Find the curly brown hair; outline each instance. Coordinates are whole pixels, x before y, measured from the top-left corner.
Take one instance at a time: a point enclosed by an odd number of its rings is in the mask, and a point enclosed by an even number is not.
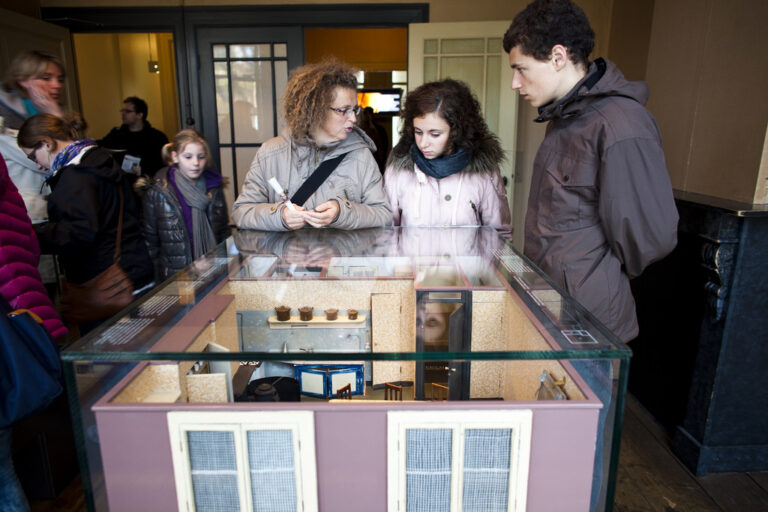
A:
[[[403,121],[400,140],[393,150],[395,156],[402,157],[408,154],[415,143],[413,119],[431,113],[436,113],[448,123],[450,130],[448,143],[451,152],[464,148],[473,154],[489,139],[496,139],[490,131],[482,115],[479,103],[467,85],[463,82],[451,79],[445,79],[440,81],[426,83],[408,93],[400,114]]]
[[[336,87],[342,87],[357,91],[356,69],[344,63],[334,59],[329,59],[318,63],[305,65],[294,70],[286,86],[282,101],[284,113],[287,125],[293,137],[298,140],[306,139],[312,131],[320,126],[329,114],[329,108],[335,98]]]

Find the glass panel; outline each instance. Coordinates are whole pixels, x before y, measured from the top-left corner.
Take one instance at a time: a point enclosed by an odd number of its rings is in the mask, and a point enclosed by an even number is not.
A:
[[[503,38],[488,38],[487,43],[487,53],[503,53]]]
[[[216,105],[219,135],[219,143],[231,143],[230,105],[228,67],[227,62],[214,62],[215,85],[216,95]]]
[[[246,177],[252,163],[255,155],[259,148],[257,147],[238,147],[236,150],[236,183],[237,191],[241,190]]]
[[[485,41],[481,38],[476,39],[441,39],[441,53],[445,54],[452,53],[483,53],[485,48]]]
[[[282,108],[279,106],[288,80],[288,70],[287,61],[274,61],[275,87],[275,97],[278,104],[277,108],[278,116],[278,124],[277,131],[272,135],[276,135],[282,132],[285,126],[285,121]]]
[[[274,56],[277,57],[287,57],[287,45],[283,43],[279,43],[281,44],[275,44],[274,47]]]
[[[403,83],[407,83],[407,71],[392,71],[392,83],[395,84]]]
[[[187,435],[189,450],[189,455],[195,507],[199,511],[239,510],[240,504],[238,485],[237,467],[233,432],[189,431]]]
[[[504,512],[508,511],[510,462],[512,430],[508,429],[468,429],[465,434],[465,453],[463,471],[464,478],[462,508],[463,512]]]
[[[438,79],[437,64],[437,57],[424,57],[424,83],[434,81]]]
[[[478,56],[476,57],[445,57],[441,58],[441,69],[440,78],[446,78],[448,77],[463,81],[467,83],[482,105],[483,103],[483,94],[484,56]]]
[[[261,143],[272,137],[274,132],[272,86],[272,70],[270,62],[236,61],[231,63],[232,88],[235,143]]]
[[[233,162],[232,151],[233,151],[231,147],[222,147],[220,151],[221,174],[226,180],[226,184],[224,188],[225,199],[230,210],[232,206],[235,198],[235,186]]]
[[[487,59],[485,102],[484,108],[486,123],[491,131],[498,134],[500,105],[501,75],[501,65],[502,67],[501,57],[497,56],[488,56]]]
[[[297,501],[292,432],[288,430],[253,430],[247,432],[247,436],[251,489],[254,512],[263,510],[286,511],[297,511]]]
[[[262,58],[271,56],[271,51],[270,44],[249,44],[247,45],[230,45],[231,58]]]
[[[213,55],[214,59],[226,58],[227,56],[227,49],[226,45],[213,45]]]
[[[424,39],[424,54],[436,54],[438,51],[438,39]]]
[[[451,489],[452,429],[406,429],[406,507],[409,512],[437,512],[450,510]]]

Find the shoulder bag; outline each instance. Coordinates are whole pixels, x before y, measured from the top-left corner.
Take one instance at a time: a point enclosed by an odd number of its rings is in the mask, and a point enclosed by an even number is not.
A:
[[[57,347],[37,315],[25,309],[13,311],[7,301],[0,295],[0,395],[0,429],[4,429],[48,406],[62,391],[61,378],[62,370]]]
[[[62,314],[67,321],[80,324],[92,322],[113,316],[126,307],[133,301],[133,284],[128,276],[119,265],[124,205],[123,190],[119,183],[120,205],[116,245],[113,264],[101,273],[86,282],[79,284],[64,282],[62,288]]]
[[[292,203],[302,206],[330,175],[341,162],[348,153],[343,154],[324,161],[319,165],[294,194],[291,198]]]

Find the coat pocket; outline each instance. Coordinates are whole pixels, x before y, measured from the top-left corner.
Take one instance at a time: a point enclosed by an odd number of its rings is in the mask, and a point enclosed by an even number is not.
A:
[[[597,181],[598,163],[580,161],[570,158],[560,157],[554,159],[547,164],[542,182],[542,198],[549,198],[549,207],[543,220],[550,229],[557,231],[562,231],[578,229],[598,224],[598,185]]]

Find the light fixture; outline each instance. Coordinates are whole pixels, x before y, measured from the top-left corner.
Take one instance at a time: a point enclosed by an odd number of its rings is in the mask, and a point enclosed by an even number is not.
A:
[[[159,74],[159,64],[157,60],[153,60],[152,52],[152,48],[150,38],[150,33],[147,33],[147,39],[149,56],[148,67],[148,71],[151,73]]]

